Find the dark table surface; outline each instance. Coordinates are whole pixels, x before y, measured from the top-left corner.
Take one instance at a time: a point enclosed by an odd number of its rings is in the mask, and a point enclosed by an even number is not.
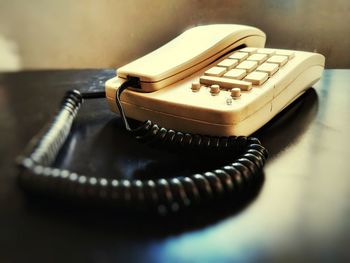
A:
[[[350,144],[347,137],[350,133],[350,70],[326,70],[321,80],[301,98],[255,134],[271,153],[264,170],[264,180],[255,195],[238,208],[230,209],[230,204],[225,204],[225,209],[213,209],[183,216],[155,218],[125,213],[116,213],[107,210],[71,205],[44,198],[33,198],[23,194],[16,184],[16,169],[14,160],[28,142],[53,115],[65,90],[76,88],[82,90],[96,90],[102,88],[105,80],[115,75],[114,70],[69,70],[65,71],[34,71],[0,74],[0,262],[67,262],[71,261],[96,262],[122,261],[183,262],[245,262],[346,261],[350,260],[349,246],[350,242]],[[184,159],[171,152],[164,153],[137,143],[124,131],[118,117],[110,112],[104,100],[97,100],[84,105],[70,136],[55,165],[73,170],[95,175],[118,176],[122,173],[127,177],[156,175],[165,167],[169,170]],[[184,166],[190,166],[192,162],[184,162]]]

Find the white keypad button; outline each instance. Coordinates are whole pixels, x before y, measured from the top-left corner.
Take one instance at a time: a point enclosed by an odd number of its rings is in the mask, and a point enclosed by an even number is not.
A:
[[[239,61],[240,62],[246,59],[249,55],[248,53],[240,52],[236,52],[232,54],[228,57],[231,59],[235,59]]]
[[[224,74],[223,77],[228,78],[241,80],[242,79],[247,75],[246,70],[242,69],[231,69],[231,70]]]
[[[269,56],[271,56],[275,54],[277,52],[273,49],[263,48],[265,49],[259,49],[258,48],[257,53],[266,54]]]
[[[247,73],[249,73],[256,69],[258,65],[259,64],[255,61],[244,61],[240,63],[236,68],[238,69],[242,69],[246,70]]]
[[[268,55],[266,54],[254,54],[250,56],[246,59],[249,61],[256,61],[259,63],[257,64],[262,64],[268,57]]]
[[[288,57],[286,56],[276,55],[274,55],[268,59],[267,62],[271,63],[275,63],[279,65],[280,67],[286,64],[288,60]]]
[[[238,65],[238,60],[234,59],[224,59],[224,60],[217,64],[217,66],[221,67],[225,67],[228,71],[229,70],[233,68],[237,65]]]
[[[257,48],[247,47],[242,49],[241,48],[240,52],[245,52],[249,54],[249,55],[253,54],[257,52]]]
[[[292,59],[295,55],[296,54],[292,51],[286,50],[277,50],[276,53],[276,55],[281,55],[286,56],[289,58],[287,59]]]
[[[262,85],[268,78],[268,74],[264,72],[256,72],[256,71],[247,75],[244,79],[246,81],[248,81],[255,85]]]
[[[221,76],[227,71],[226,68],[222,67],[213,67],[211,68],[204,73],[205,75],[210,76],[219,76],[217,77]]]
[[[256,70],[257,71],[264,72],[268,73],[269,76],[271,76],[276,73],[279,68],[278,64],[270,63],[263,63],[263,64],[259,66]]]

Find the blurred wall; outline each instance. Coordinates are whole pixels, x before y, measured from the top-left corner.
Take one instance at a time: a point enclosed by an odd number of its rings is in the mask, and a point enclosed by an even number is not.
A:
[[[31,0],[0,0],[0,69],[69,68],[97,68],[118,67],[164,44],[186,29],[195,25],[214,23],[235,23],[257,26],[267,33],[267,47],[287,48],[320,52],[327,57],[327,68],[350,68],[350,0],[295,0],[269,0],[265,1],[253,0],[219,1],[199,0],[195,1],[183,0],[132,0],[126,1],[94,0]]]

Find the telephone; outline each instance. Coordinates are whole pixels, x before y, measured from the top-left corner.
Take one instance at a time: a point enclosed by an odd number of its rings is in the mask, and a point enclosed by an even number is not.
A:
[[[261,127],[302,94],[305,90],[319,79],[324,68],[325,58],[319,54],[299,51],[264,48],[265,34],[257,28],[240,25],[210,25],[196,27],[188,30],[164,46],[118,69],[117,76],[107,81],[105,85],[105,91],[93,92],[68,91],[62,102],[60,109],[47,129],[42,135],[31,142],[28,152],[19,158],[19,182],[24,189],[54,195],[98,201],[129,207],[147,209],[154,208],[162,214],[215,200],[235,198],[249,191],[259,178],[268,154],[257,138],[247,137]],[[126,129],[138,139],[152,144],[157,143],[178,147],[183,151],[199,151],[211,153],[216,157],[219,152],[227,156],[236,156],[236,160],[216,169],[187,176],[166,177],[155,179],[131,179],[95,177],[56,168],[51,166],[68,136],[74,120],[84,99],[106,98],[111,109],[119,113]],[[131,127],[126,116],[143,122],[137,127]]]
[[[315,53],[287,50],[264,48],[265,40],[265,34],[260,30],[250,26],[222,24],[216,25],[199,26],[188,30],[170,42],[156,50],[122,67],[117,70],[117,77],[111,79],[106,82],[106,97],[110,107],[114,112],[119,112],[115,102],[116,91],[128,76],[139,78],[140,84],[139,89],[128,90],[124,92],[121,100],[127,116],[142,121],[149,119],[164,127],[187,132],[219,136],[242,135],[250,135],[266,123],[303,93],[306,89],[319,80],[324,67],[325,60],[322,55]]]

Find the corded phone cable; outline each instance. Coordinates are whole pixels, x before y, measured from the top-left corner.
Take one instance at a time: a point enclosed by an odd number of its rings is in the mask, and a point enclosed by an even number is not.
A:
[[[130,87],[139,88],[140,82],[138,78],[130,77],[118,88],[115,96],[120,115],[125,127],[136,139],[146,142],[153,142],[166,145],[173,144],[180,146],[178,147],[232,152],[237,153],[237,159],[230,163],[213,170],[188,176],[166,177],[155,179],[120,179],[88,176],[50,166],[54,161],[60,149],[65,142],[70,132],[71,128],[84,99],[105,98],[105,92],[80,92],[75,89],[67,92],[56,115],[41,137],[32,141],[29,147],[29,153],[20,157],[18,161],[20,169],[19,178],[20,185],[27,190],[59,196],[97,200],[128,207],[147,209],[155,209],[162,214],[171,211],[177,211],[182,208],[190,207],[216,199],[242,195],[253,185],[258,181],[263,167],[268,155],[266,150],[257,138],[241,136],[219,137],[200,135],[177,131],[161,127],[149,120],[144,122],[136,128],[131,128],[123,109],[120,97],[123,91]]]

